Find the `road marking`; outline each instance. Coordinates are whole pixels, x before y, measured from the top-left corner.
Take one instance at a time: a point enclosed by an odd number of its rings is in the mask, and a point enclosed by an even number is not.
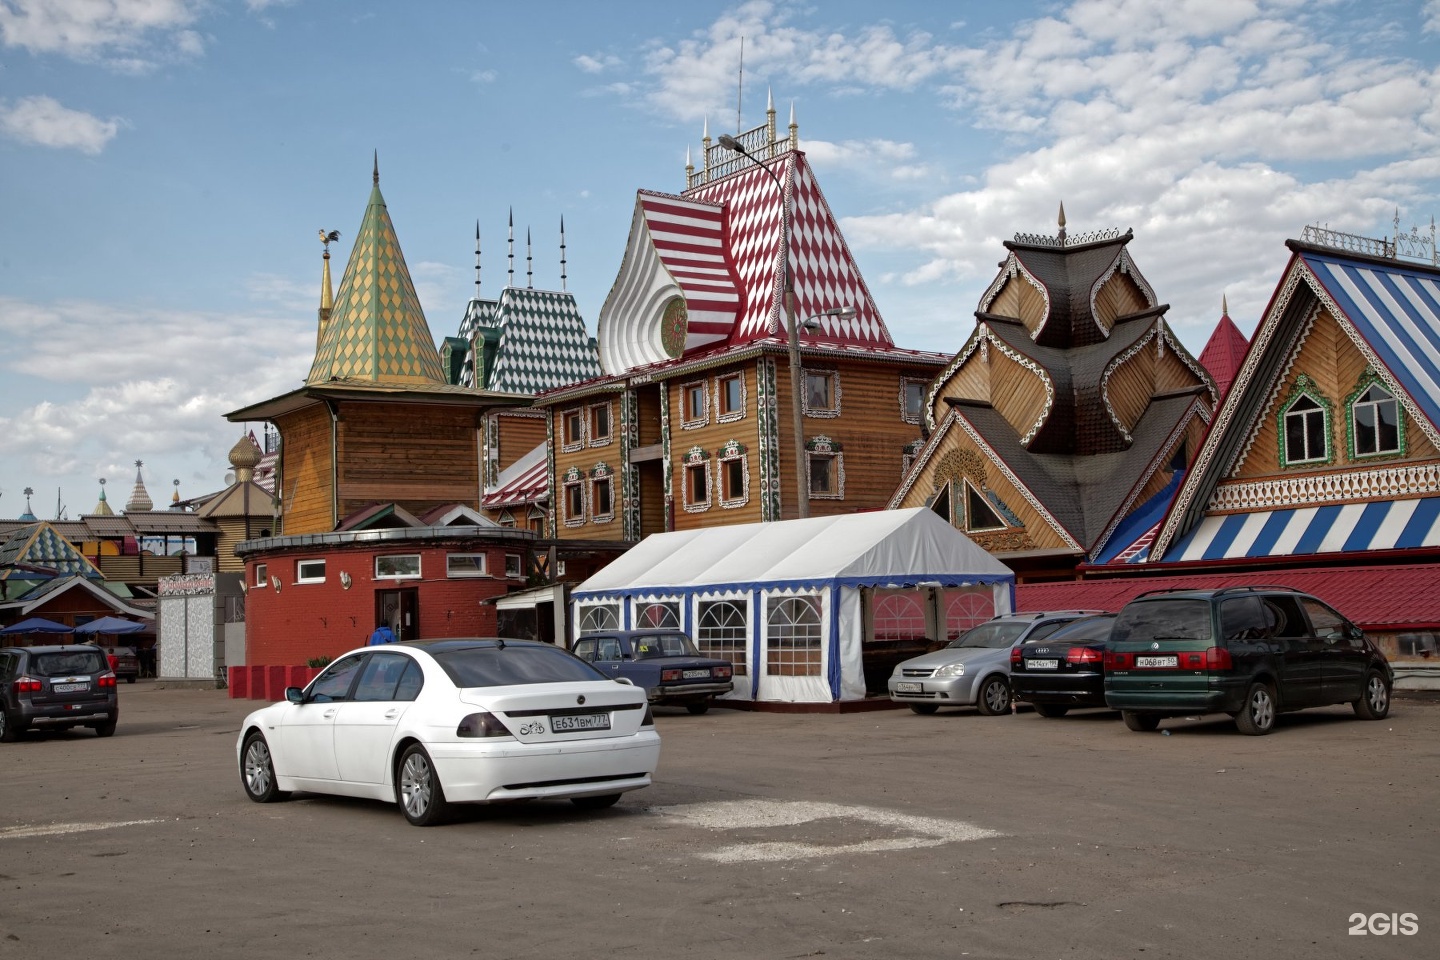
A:
[[[143,825],[164,822],[160,819],[141,820],[95,823],[79,823],[36,825],[25,825],[0,829],[0,840],[59,835],[82,832],[105,830],[137,825]]]
[[[676,819],[688,826],[713,830],[748,830],[792,827],[835,819],[856,821],[896,832],[896,836],[869,839],[851,844],[822,844],[791,840],[764,841],[734,844],[698,855],[705,859],[725,863],[798,860],[841,855],[907,850],[1002,836],[999,832],[962,821],[908,815],[882,809],[829,803],[750,800],[675,805],[649,808],[651,812]]]

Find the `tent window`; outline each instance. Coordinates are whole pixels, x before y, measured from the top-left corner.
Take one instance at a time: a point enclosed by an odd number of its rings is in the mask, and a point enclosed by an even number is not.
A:
[[[698,606],[698,624],[695,639],[700,652],[706,656],[729,660],[732,664],[734,675],[739,676],[748,674],[746,606],[743,601],[738,600],[702,601]]]
[[[992,618],[995,612],[992,588],[987,585],[976,585],[945,590],[944,599],[945,608],[946,640],[954,640],[972,628]]]
[[[799,596],[782,599],[768,608],[766,640],[767,644],[766,673],[772,676],[821,676],[822,643],[822,627],[819,598],[812,596]]]
[[[873,641],[902,641],[927,639],[927,628],[925,610],[919,594],[911,591],[886,593],[877,597],[874,608]]]
[[[619,629],[619,607],[615,604],[596,604],[582,607],[577,631],[582,634]]]
[[[1003,529],[1007,526],[981,491],[968,482],[964,483],[966,495],[966,530],[971,532]]]
[[[637,611],[636,629],[680,629],[678,602],[674,601],[647,602]]]

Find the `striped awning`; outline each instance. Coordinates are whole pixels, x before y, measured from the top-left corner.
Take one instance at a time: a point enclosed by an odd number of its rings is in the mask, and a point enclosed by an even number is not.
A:
[[[1165,554],[1166,562],[1249,558],[1406,549],[1440,546],[1440,497],[1312,507],[1209,516]]]
[[[482,507],[495,508],[531,503],[548,497],[549,484],[546,445],[542,444],[501,473],[497,486],[485,493],[482,499]]]

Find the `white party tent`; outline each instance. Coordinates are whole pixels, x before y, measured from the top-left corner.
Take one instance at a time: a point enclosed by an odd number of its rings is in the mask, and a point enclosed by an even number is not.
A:
[[[734,699],[787,702],[832,702],[865,698],[864,660],[867,646],[899,640],[949,639],[975,623],[1013,609],[1014,573],[931,510],[917,508],[661,533],[649,536],[572,591],[573,616],[579,632],[659,626],[683,628],[709,654],[731,658],[736,664]]]

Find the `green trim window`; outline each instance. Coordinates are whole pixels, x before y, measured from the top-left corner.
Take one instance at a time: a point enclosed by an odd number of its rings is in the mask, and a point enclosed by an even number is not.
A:
[[[1349,401],[1349,424],[1352,457],[1360,458],[1398,454],[1403,453],[1402,411],[1396,398],[1376,380],[1371,380]]]
[[[1287,466],[1329,464],[1334,458],[1330,442],[1330,431],[1332,416],[1330,403],[1318,390],[1315,383],[1308,375],[1302,374],[1298,379],[1294,390],[1281,411],[1279,437],[1281,466]]]

